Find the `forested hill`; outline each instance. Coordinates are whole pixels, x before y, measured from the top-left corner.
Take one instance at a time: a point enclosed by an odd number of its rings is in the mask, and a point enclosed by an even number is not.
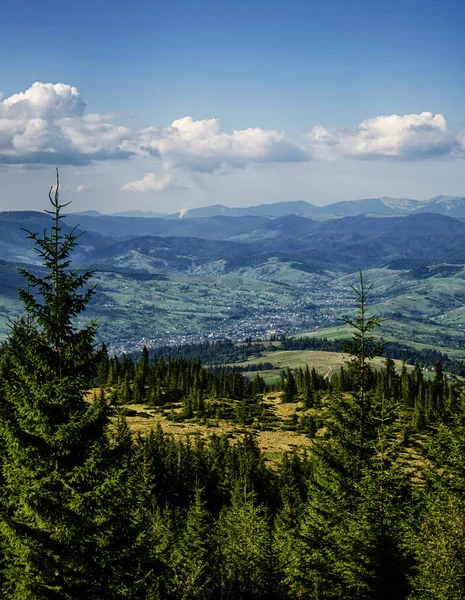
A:
[[[9,336],[0,351],[0,590],[4,599],[197,600],[307,599],[312,600],[443,600],[465,596],[465,407],[462,380],[448,379],[439,360],[431,377],[426,377],[418,364],[413,369],[387,358],[381,363],[379,342],[373,335],[382,323],[367,310],[371,289],[361,271],[351,288],[353,316],[343,319],[351,334],[344,350],[348,359],[336,373],[331,367],[323,373],[312,364],[282,370],[273,383],[252,372],[246,377],[233,368],[205,369],[200,360],[151,356],[146,348],[136,362],[126,355],[110,357],[105,346],[95,349],[96,324],[83,318],[95,290],[89,286],[93,273],[75,269],[71,260],[78,241],[77,232],[61,228],[58,182],[52,202],[53,225],[44,234],[32,233],[29,239],[42,268],[20,271],[26,282],[20,293],[25,315],[12,321]],[[258,345],[246,340],[242,353],[247,356]],[[231,354],[239,351],[224,342],[220,349]]]
[[[266,251],[314,261],[321,266],[332,269],[383,266],[396,259],[433,260],[437,262],[465,262],[465,224],[446,216],[429,213],[392,218],[357,216],[320,222],[302,217],[288,216],[274,219],[250,217],[233,218],[223,217],[183,221],[134,219],[133,223],[126,223],[127,219],[122,219],[121,229],[107,229],[101,218],[79,223],[84,229],[109,236],[118,236],[122,237],[150,235],[169,237],[193,237],[208,240],[234,241],[251,245],[252,253]],[[114,257],[137,247],[135,242],[130,242],[125,245],[114,246]],[[217,257],[220,246],[211,245],[213,255]],[[229,248],[225,244],[222,258],[226,258]],[[152,252],[156,252],[156,243],[154,239]],[[105,258],[109,258],[107,249]]]
[[[163,268],[168,252],[176,256],[189,256],[190,260],[205,261],[226,260],[232,256],[242,257],[252,255],[254,261],[266,262],[271,255],[328,269],[350,269],[383,266],[395,260],[408,259],[418,261],[465,262],[465,223],[440,214],[422,213],[413,215],[382,218],[363,216],[353,216],[321,222],[293,215],[271,219],[266,217],[214,217],[199,219],[153,219],[76,215],[67,215],[64,226],[78,226],[87,232],[85,241],[76,252],[75,260],[86,263],[124,262],[124,257],[133,253],[151,258]],[[45,215],[29,212],[0,213],[1,247],[5,259],[16,261],[33,260],[30,247],[21,228],[36,230],[43,227]],[[189,238],[200,238],[201,242]],[[168,239],[163,243],[160,237]]]

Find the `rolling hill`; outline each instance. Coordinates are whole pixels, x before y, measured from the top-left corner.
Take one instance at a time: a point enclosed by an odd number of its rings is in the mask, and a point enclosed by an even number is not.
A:
[[[351,274],[360,268],[374,285],[372,301],[377,311],[385,317],[384,335],[459,351],[465,326],[465,222],[441,214],[416,212],[408,215],[358,215],[325,220],[318,220],[293,214],[282,216],[220,216],[176,219],[82,215],[69,215],[64,222],[67,228],[78,225],[87,230],[73,259],[79,266],[95,269],[94,282],[98,284],[97,293],[90,307],[89,318],[99,318],[101,337],[120,350],[135,347],[144,340],[152,344],[174,343],[231,336],[237,339],[284,333],[298,333],[336,324],[339,316],[351,309],[350,292]],[[20,313],[16,288],[22,284],[16,266],[36,264],[37,260],[25,230],[41,231],[50,224],[45,214],[30,212],[0,213],[0,336],[7,333],[7,319]]]

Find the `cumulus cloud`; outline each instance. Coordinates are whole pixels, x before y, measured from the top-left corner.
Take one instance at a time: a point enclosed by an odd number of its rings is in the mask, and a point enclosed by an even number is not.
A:
[[[459,136],[450,130],[443,115],[429,112],[418,114],[381,116],[363,121],[356,130],[338,129],[329,129],[319,126],[315,127],[304,137],[314,158],[331,158],[339,156],[344,156],[356,158],[379,158],[418,159],[443,156],[452,154],[460,149]]]
[[[460,149],[464,154],[465,152],[465,131],[460,131],[457,137],[457,138]]]
[[[302,144],[291,143],[282,132],[255,127],[225,132],[216,118],[196,120],[189,116],[173,121],[169,127],[149,127],[139,130],[122,125],[109,115],[86,113],[86,106],[77,88],[64,83],[46,83],[36,82],[27,90],[5,98],[0,95],[0,164],[18,164],[28,166],[47,164],[88,165],[96,161],[137,157],[158,159],[166,171],[177,169],[194,172],[211,172],[263,163],[303,162],[314,159],[331,159],[339,157],[391,159],[405,160],[447,156],[465,156],[465,132],[455,133],[449,128],[443,115],[426,112],[419,114],[381,116],[363,121],[355,130],[326,128],[317,126],[304,136]],[[167,175],[160,178],[149,172],[142,180],[128,183],[124,188],[136,191],[163,191],[174,184]]]
[[[228,133],[221,131],[218,119],[195,120],[189,116],[174,121],[170,127],[164,128],[149,127],[141,131],[140,142],[142,148],[159,153],[167,168],[182,168],[194,171],[209,172],[226,167],[241,167],[253,163],[276,162],[299,162],[307,160],[303,150],[287,142],[281,132],[256,128],[238,130]]]
[[[161,177],[157,177],[154,173],[147,173],[142,179],[125,184],[121,189],[125,191],[142,192],[162,192],[175,186],[175,181],[173,177],[167,174]]]
[[[87,184],[81,184],[76,187],[76,192],[79,193],[100,193],[106,191],[107,189],[104,185],[98,184],[96,184],[92,182],[91,182]]]
[[[84,115],[86,106],[76,87],[61,83],[54,84],[36,82],[27,90],[11,96],[0,101],[0,163],[15,164],[66,164],[85,165],[97,160],[116,158],[127,158],[136,154],[138,150],[132,134],[128,128],[114,124],[104,115],[92,114]]]
[[[84,112],[85,108],[85,104],[81,98],[77,88],[61,83],[54,84],[48,83],[35,82],[28,90],[13,95],[3,100],[0,109],[0,115],[6,118],[38,118],[47,120],[52,119],[58,119],[69,116],[81,116]]]
[[[280,132],[255,128],[234,131],[230,133],[223,132],[217,119],[195,120],[188,116],[174,121],[170,127],[150,127],[137,131],[116,123],[112,118],[99,114],[85,114],[86,106],[77,88],[63,83],[46,83],[36,82],[27,90],[0,100],[0,163],[21,164],[63,164],[86,165],[96,161],[112,159],[127,159],[135,156],[158,157],[167,169],[179,167],[189,170],[210,172],[224,167],[242,167],[250,163],[300,161],[306,160],[305,153],[295,145],[288,143]],[[159,184],[149,181],[147,185],[155,186]]]

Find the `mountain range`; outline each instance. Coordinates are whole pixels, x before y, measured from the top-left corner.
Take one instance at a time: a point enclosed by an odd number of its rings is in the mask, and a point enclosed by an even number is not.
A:
[[[282,202],[245,207],[238,207],[234,208],[219,204],[205,207],[188,209],[174,214],[163,214],[158,212],[134,210],[117,213],[110,216],[175,219],[180,218],[187,219],[208,218],[216,216],[241,217],[247,216],[280,217],[292,214],[300,216],[323,219],[366,214],[393,216],[403,214],[410,214],[424,212],[430,212],[442,214],[456,218],[465,218],[465,197],[457,197],[440,195],[428,200],[423,201],[404,198],[394,198],[388,197],[361,199],[350,201],[342,201],[323,206],[318,206],[302,200]],[[88,211],[78,214],[84,216],[105,216],[95,211]]]
[[[131,268],[179,272],[188,272],[202,265],[216,263],[216,271],[227,272],[239,267],[268,261],[272,257],[302,265],[307,269],[335,271],[382,267],[393,261],[406,260],[465,263],[465,222],[437,213],[414,213],[409,215],[387,216],[359,215],[321,221],[291,214],[281,217],[245,216],[239,217],[217,216],[198,218],[174,219],[105,216],[69,215],[64,220],[65,228],[77,227],[86,231],[74,256],[75,262],[86,265],[109,264]],[[48,217],[42,213],[18,212],[0,213],[0,249],[3,260],[14,262],[34,262],[35,254],[24,230],[41,231],[48,225]]]
[[[182,217],[100,215],[94,211],[67,215],[62,222],[64,231],[84,232],[73,255],[74,265],[93,269],[97,291],[88,313],[89,318],[99,318],[99,335],[115,349],[123,350],[137,346],[143,338],[153,344],[197,341],[200,335],[238,338],[266,336],[268,332],[295,333],[334,324],[350,305],[350,286],[358,269],[362,269],[376,290],[377,312],[389,318],[383,329],[390,335],[453,349],[462,343],[461,330],[465,323],[465,219],[457,218],[465,199],[440,197],[424,203],[403,199],[372,199],[331,205],[339,213],[336,218],[295,214],[308,211],[308,203],[300,202],[253,207],[256,214],[216,214],[221,208],[198,209]],[[24,283],[16,267],[38,268],[39,261],[27,232],[42,232],[51,225],[47,214],[31,211],[0,212],[0,338],[8,333],[8,321],[20,312],[16,288]],[[408,312],[409,330],[404,323]]]

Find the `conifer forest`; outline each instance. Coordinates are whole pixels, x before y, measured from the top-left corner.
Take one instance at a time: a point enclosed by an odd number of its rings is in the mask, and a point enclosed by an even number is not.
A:
[[[346,364],[326,379],[310,365],[284,371],[278,382],[269,384],[259,375],[248,378],[234,368],[202,362],[198,356],[155,355],[145,348],[140,355],[110,355],[106,347],[95,344],[96,323],[78,324],[93,293],[92,273],[75,270],[71,256],[79,240],[74,230],[64,233],[58,183],[50,192],[50,228],[43,233],[26,232],[45,270],[40,276],[23,268],[24,284],[19,292],[25,314],[12,322],[0,355],[0,597],[13,600],[457,600],[465,598],[465,397],[462,379],[444,372],[440,360],[428,378],[420,367],[398,369],[390,356],[376,369],[370,361],[384,354],[378,338],[384,324],[369,312],[370,288],[361,276],[352,290],[357,310],[345,321],[354,334],[344,348]],[[302,415],[294,427],[309,443],[305,450],[297,448],[269,466],[253,432],[267,427],[271,417],[262,399],[271,390],[282,403],[303,402]],[[241,425],[245,434],[234,440],[220,433],[179,439],[159,426],[144,434],[131,431],[126,418],[133,403],[166,408],[167,418],[181,422],[226,420]]]

